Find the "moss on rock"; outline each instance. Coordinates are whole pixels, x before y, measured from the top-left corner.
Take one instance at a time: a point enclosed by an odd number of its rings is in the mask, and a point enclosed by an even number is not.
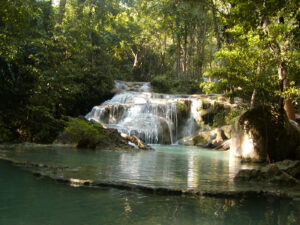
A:
[[[208,144],[208,140],[204,137],[200,135],[196,135],[198,136],[193,137],[193,144],[196,145],[207,145]]]
[[[57,141],[66,144],[75,144],[79,148],[101,149],[118,150],[134,149],[134,147],[128,144],[128,138],[124,138],[117,130],[113,129],[108,129],[104,128],[101,124],[93,122],[86,121],[85,119],[74,118],[70,118],[63,132],[60,136]]]

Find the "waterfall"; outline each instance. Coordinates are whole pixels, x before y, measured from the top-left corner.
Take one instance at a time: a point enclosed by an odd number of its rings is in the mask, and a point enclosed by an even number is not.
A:
[[[164,143],[166,144],[175,142],[177,138],[177,117],[176,98],[170,95],[162,95],[149,92],[151,89],[150,83],[143,83],[135,82],[135,91],[127,91],[133,88],[126,85],[127,84],[119,81],[115,81],[115,88],[122,92],[116,95],[111,99],[103,103],[99,106],[95,106],[85,117],[89,120],[93,120],[101,123],[110,128],[114,128],[123,133],[136,136],[147,143]]]
[[[201,101],[198,99],[191,99],[191,104],[189,117],[185,124],[184,128],[183,129],[183,136],[186,137],[194,136],[197,132],[199,128],[198,123],[199,125],[200,121],[199,119],[201,118],[199,111],[198,113],[198,110],[201,105]]]
[[[199,128],[201,117],[197,110],[201,106],[201,102],[200,98],[207,97],[203,95],[192,96],[160,94],[151,92],[151,88],[150,83],[140,82],[129,82],[115,81],[115,91],[117,94],[111,99],[94,108],[86,115],[86,119],[95,121],[101,123],[107,127],[116,129],[120,132],[130,135],[136,136],[147,143],[154,144],[160,143],[165,144],[174,144],[179,139],[188,136],[192,136],[196,134]],[[184,109],[178,109],[178,104]]]

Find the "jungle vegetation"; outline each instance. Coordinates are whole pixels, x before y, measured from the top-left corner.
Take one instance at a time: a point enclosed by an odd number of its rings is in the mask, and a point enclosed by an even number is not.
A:
[[[239,97],[250,104],[275,104],[285,108],[290,118],[294,120],[295,112],[299,112],[300,94],[300,23],[299,0],[256,0],[252,1],[232,0],[110,0],[2,0],[0,7],[0,142],[25,141],[44,143],[51,143],[65,125],[68,115],[73,117],[86,114],[92,107],[112,96],[113,80],[148,81],[152,83],[155,91],[170,93],[222,93],[231,98]]]

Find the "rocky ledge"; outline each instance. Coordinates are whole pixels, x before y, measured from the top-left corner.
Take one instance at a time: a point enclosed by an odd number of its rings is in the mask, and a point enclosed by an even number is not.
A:
[[[266,165],[258,169],[246,169],[240,170],[234,178],[235,182],[240,182],[261,183],[269,183],[277,185],[281,185],[288,186],[293,185],[300,184],[300,161],[286,160]]]

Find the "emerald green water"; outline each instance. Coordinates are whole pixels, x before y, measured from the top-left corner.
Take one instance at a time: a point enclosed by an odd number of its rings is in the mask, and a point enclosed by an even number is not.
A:
[[[226,190],[234,190],[243,188],[240,184],[239,188],[234,184],[233,179],[238,170],[242,168],[250,168],[254,166],[240,164],[239,160],[230,159],[228,152],[211,151],[194,147],[189,147],[165,145],[154,145],[155,151],[133,151],[129,152],[117,151],[102,151],[80,150],[65,148],[44,147],[38,148],[19,148],[2,153],[7,157],[20,161],[43,163],[50,165],[66,165],[72,168],[77,168],[75,172],[61,171],[55,171],[57,176],[67,178],[88,179],[105,182],[119,182],[140,185],[150,187],[160,187],[176,189],[209,191]]]
[[[237,225],[250,224],[299,224],[299,202],[284,199],[276,200],[271,198],[241,199],[215,198],[210,197],[161,195],[136,191],[129,191],[112,188],[77,188],[55,182],[47,178],[36,177],[31,173],[15,166],[11,163],[0,160],[0,224],[4,225],[67,224],[89,225],[106,224],[208,224]],[[165,185],[172,188],[178,187],[190,189],[213,188],[224,188],[230,189],[238,188],[231,181],[232,176],[237,169],[243,167],[237,162],[231,163],[226,152],[212,152],[191,148],[184,150],[178,146],[156,146],[157,151],[147,152],[80,151],[64,148],[39,148],[19,149],[7,151],[2,150],[0,154],[22,161],[44,162],[55,165],[67,165],[77,170],[57,175],[77,177],[93,178],[131,183],[136,183],[141,185],[162,187]]]

